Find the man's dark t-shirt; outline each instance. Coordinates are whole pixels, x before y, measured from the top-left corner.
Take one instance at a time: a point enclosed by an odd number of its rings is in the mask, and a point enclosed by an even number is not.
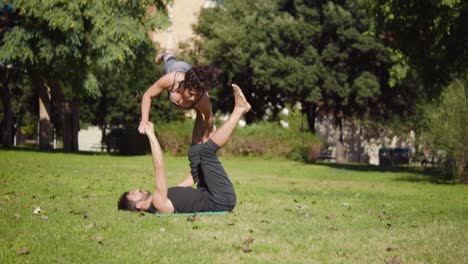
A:
[[[174,213],[197,212],[212,211],[214,208],[213,202],[211,200],[208,192],[205,188],[201,188],[195,189],[191,187],[173,187],[168,189],[168,198],[172,203],[174,207]]]

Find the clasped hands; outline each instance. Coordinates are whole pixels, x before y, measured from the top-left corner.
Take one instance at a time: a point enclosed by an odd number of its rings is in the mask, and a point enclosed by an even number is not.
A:
[[[145,134],[149,136],[152,135],[154,135],[154,126],[152,122],[148,121],[141,121],[138,129],[141,134]]]

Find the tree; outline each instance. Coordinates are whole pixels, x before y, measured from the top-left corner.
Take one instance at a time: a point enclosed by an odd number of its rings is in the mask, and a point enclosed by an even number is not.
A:
[[[55,124],[59,134],[63,135],[64,147],[66,151],[77,151],[77,134],[79,127],[79,97],[84,96],[99,97],[101,82],[97,77],[103,73],[110,74],[118,74],[115,70],[124,63],[129,63],[136,59],[136,50],[142,47],[151,45],[146,35],[147,30],[158,25],[163,25],[165,15],[161,10],[152,16],[146,16],[146,9],[154,4],[163,7],[162,1],[147,0],[139,1],[89,1],[85,0],[71,1],[50,0],[44,1],[37,0],[29,1],[20,0],[11,2],[20,16],[20,21],[11,31],[5,33],[0,48],[0,63],[4,65],[9,64],[16,68],[25,69],[38,91],[40,103],[41,135],[41,148],[47,148],[50,129],[51,106],[57,110]]]
[[[13,137],[12,133],[13,129],[13,116],[12,109],[11,94],[9,84],[9,74],[7,73],[12,72],[8,64],[0,63],[0,96],[2,100],[3,116],[1,122],[1,128],[0,133],[1,137],[1,141],[3,145],[8,147],[12,146],[13,142]],[[5,4],[1,3],[0,6],[0,43],[2,43],[5,33],[11,31],[13,27],[14,27],[18,20],[18,14],[14,10],[11,4]]]
[[[463,79],[458,79],[453,82],[443,90],[440,100],[435,101],[434,103],[426,108],[424,117],[425,131],[424,135],[430,145],[434,146],[438,150],[444,151],[444,164],[443,162],[444,173],[450,178],[461,180],[466,167],[468,154],[468,78]]]
[[[446,86],[449,81],[455,77],[463,77],[468,67],[468,30],[466,26],[468,22],[468,2],[459,0],[426,1],[406,0],[380,0],[376,1],[368,1],[376,17],[376,31],[386,43],[398,52],[402,52],[408,59],[408,63],[416,70],[423,85],[420,96],[424,100],[431,101],[431,98],[439,96],[442,88]]]
[[[348,1],[265,1],[252,3],[247,1],[226,1],[223,7],[213,9],[202,12],[197,30],[205,40],[203,50],[209,61],[221,67],[225,72],[224,79],[226,83],[237,82],[246,90],[246,95],[254,108],[252,121],[261,119],[269,106],[274,112],[287,102],[292,103],[300,102],[307,117],[310,131],[314,131],[314,124],[317,113],[333,114],[337,129],[341,131],[343,118],[372,117],[381,115],[385,108],[383,90],[388,90],[388,72],[392,64],[389,51],[375,35],[372,17],[365,12],[365,4],[362,0]],[[337,137],[337,146],[342,146],[342,136]],[[342,155],[338,155],[337,161],[342,162]]]

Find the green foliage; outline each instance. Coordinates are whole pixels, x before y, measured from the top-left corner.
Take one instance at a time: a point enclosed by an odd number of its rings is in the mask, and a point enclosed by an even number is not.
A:
[[[106,0],[102,1],[88,0],[69,1],[55,0],[36,0],[30,1],[19,0],[11,2],[17,12],[19,19],[7,32],[3,33],[0,45],[0,65],[9,65],[16,71],[25,73],[24,77],[35,77],[42,80],[57,83],[65,96],[66,104],[72,101],[82,103],[80,111],[84,125],[92,123],[102,127],[117,126],[128,123],[133,124],[138,120],[141,94],[154,80],[155,72],[149,72],[155,68],[146,66],[153,64],[152,59],[147,59],[154,54],[154,48],[147,36],[148,29],[164,27],[168,23],[163,2],[159,0],[127,1]],[[52,108],[53,117],[65,114],[55,112]],[[152,7],[152,17],[146,12]],[[29,88],[29,94],[33,94],[32,84]],[[166,112],[160,111],[162,115],[169,116]]]
[[[162,4],[158,1],[113,1],[109,0],[101,1],[89,1],[85,0],[73,1],[65,1],[53,0],[41,1],[37,0],[31,1],[18,0],[12,2],[15,9],[19,10],[20,22],[9,32],[5,33],[0,50],[0,60],[1,64],[12,63],[17,67],[25,67],[50,77],[59,78],[63,82],[87,80],[84,87],[92,95],[98,95],[97,84],[98,80],[92,77],[101,69],[115,69],[125,61],[136,59],[138,48],[147,41],[146,31],[150,28],[144,28],[145,9],[149,4],[156,3]]]
[[[225,87],[232,82],[237,83],[246,91],[246,95],[253,106],[252,116],[247,116],[247,120],[261,120],[267,108],[271,109],[275,117],[280,107],[300,102],[307,114],[315,114],[316,106],[320,106],[320,110],[354,116],[369,114],[382,114],[386,106],[382,90],[392,93],[388,88],[388,72],[393,63],[390,59],[390,52],[374,34],[374,24],[372,18],[365,11],[365,3],[361,1],[314,1],[262,1],[253,3],[245,1],[226,1],[222,8],[203,10],[196,30],[205,39],[203,51],[210,62],[221,67],[224,71]],[[221,110],[230,110],[229,103],[221,100]],[[220,94],[225,98],[230,88],[226,88]]]
[[[247,156],[288,157],[297,160],[309,160],[309,151],[315,151],[319,150],[322,144],[321,140],[313,134],[292,129],[282,128],[277,124],[270,122],[260,122],[244,127],[239,127],[236,131],[234,136],[226,146],[220,152],[224,155]],[[191,142],[191,132],[193,128],[193,122],[182,121],[180,122],[160,123],[155,125],[156,132],[161,141],[162,147],[167,151],[174,155],[185,155],[188,147]]]
[[[458,0],[436,1],[396,0],[380,0],[376,1],[367,1],[376,16],[376,24],[377,32],[384,41],[397,52],[401,51],[404,55],[411,68],[418,72],[425,87],[420,95],[426,95],[430,101],[433,96],[438,96],[442,88],[455,76],[463,76],[465,70],[468,66],[468,54],[467,50],[468,36],[468,31],[466,27],[468,12],[468,2]],[[404,75],[405,69],[401,69],[399,74]],[[397,74],[394,70],[392,74]]]
[[[455,80],[443,90],[440,102],[428,106],[425,113],[425,131],[424,135],[428,141],[436,150],[440,150],[444,152],[444,162],[443,166],[445,175],[451,178],[461,180],[467,165],[468,151],[468,78],[461,80]]]

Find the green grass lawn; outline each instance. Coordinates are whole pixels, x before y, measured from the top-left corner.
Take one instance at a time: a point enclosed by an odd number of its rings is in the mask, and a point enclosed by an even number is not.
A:
[[[381,263],[398,256],[402,263],[468,263],[468,186],[432,183],[428,176],[410,171],[386,172],[364,166],[350,166],[339,168],[323,165],[306,164],[278,159],[244,158],[221,158],[236,189],[239,202],[233,212],[226,215],[204,215],[194,221],[188,221],[187,216],[162,216],[117,211],[117,200],[123,191],[136,188],[153,189],[152,166],[150,156],[129,157],[0,150],[0,263],[269,263]],[[170,185],[183,179],[189,170],[186,157],[166,157]],[[39,205],[43,214],[32,214]]]

